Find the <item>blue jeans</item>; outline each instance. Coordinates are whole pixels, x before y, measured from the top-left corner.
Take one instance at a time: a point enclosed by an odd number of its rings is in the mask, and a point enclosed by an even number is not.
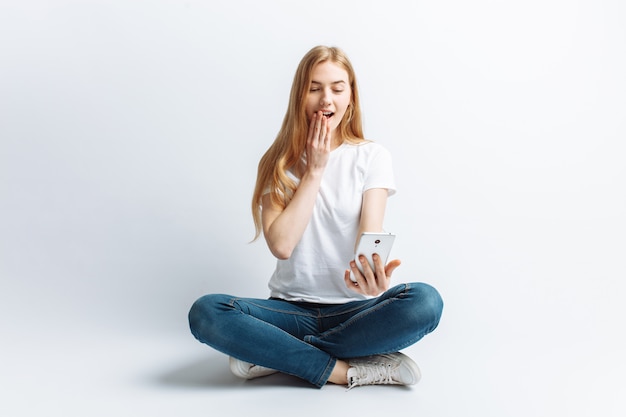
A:
[[[194,303],[189,313],[189,321],[192,334],[200,341],[232,357],[302,378],[317,387],[322,387],[327,381],[338,359],[346,359],[377,354],[396,352],[413,344],[438,326],[444,304],[439,294],[433,287],[423,283],[398,284],[376,298],[342,304],[320,304],[288,301],[277,299],[263,299],[241,298],[220,294],[205,295]]]

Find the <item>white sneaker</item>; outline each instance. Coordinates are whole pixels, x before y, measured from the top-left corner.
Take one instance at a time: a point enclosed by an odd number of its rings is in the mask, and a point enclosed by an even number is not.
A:
[[[236,359],[232,357],[229,357],[229,364],[231,372],[235,375],[241,378],[248,379],[252,379],[273,374],[278,372],[278,371],[268,368],[256,365]]]
[[[407,356],[399,352],[394,353],[377,355],[353,359],[349,361],[348,380],[348,390],[356,386],[389,384],[406,385],[414,385],[421,379],[421,373],[416,363]]]

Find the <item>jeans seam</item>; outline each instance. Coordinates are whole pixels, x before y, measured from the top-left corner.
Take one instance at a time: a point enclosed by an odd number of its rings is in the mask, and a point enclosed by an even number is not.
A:
[[[336,365],[337,359],[331,356],[330,355],[329,360],[329,361],[323,372],[315,385],[319,388],[320,388],[325,385],[328,380],[329,379],[333,369]]]
[[[349,327],[355,324],[359,320],[361,320],[374,313],[378,311],[380,308],[385,307],[393,302],[398,298],[404,298],[409,288],[409,284],[403,284],[404,288],[397,294],[377,304],[372,307],[365,310],[357,319],[353,316],[342,324],[331,329],[317,337],[318,339],[323,340],[337,332],[344,330]]]
[[[239,301],[242,301],[261,309],[268,311],[284,314],[303,316],[313,318],[317,316],[312,312],[301,312],[289,310],[279,309],[273,308],[263,305],[256,303],[251,299],[238,297],[234,297],[229,300],[229,305],[233,308],[235,308],[235,304]]]
[[[327,336],[330,336],[339,331],[342,331],[356,323],[358,321],[363,319],[373,313],[377,311],[381,308],[386,306],[394,301],[394,299],[388,299],[361,313],[358,318],[352,317],[342,324],[333,328],[322,334],[318,338],[323,341]]]

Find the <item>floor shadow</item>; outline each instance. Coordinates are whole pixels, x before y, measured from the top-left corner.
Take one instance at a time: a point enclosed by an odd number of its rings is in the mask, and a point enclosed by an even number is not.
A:
[[[240,382],[230,371],[223,358],[209,357],[209,358],[198,360],[176,367],[157,375],[155,382],[161,385],[173,387],[186,388],[198,388],[211,386],[214,387],[232,387],[240,384]]]
[[[244,387],[248,388],[259,387],[268,387],[275,386],[296,388],[301,387],[311,388],[314,386],[299,378],[289,375],[279,373],[251,380],[245,380],[237,377],[231,373],[228,364],[228,360],[223,357],[212,356],[212,357],[196,360],[176,367],[156,375],[152,381],[159,385],[175,388],[225,388]]]

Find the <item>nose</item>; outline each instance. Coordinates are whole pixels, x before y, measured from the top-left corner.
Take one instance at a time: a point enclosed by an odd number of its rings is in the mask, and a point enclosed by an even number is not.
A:
[[[325,90],[324,91],[320,99],[320,105],[323,107],[325,107],[331,104],[330,92],[329,92]]]

